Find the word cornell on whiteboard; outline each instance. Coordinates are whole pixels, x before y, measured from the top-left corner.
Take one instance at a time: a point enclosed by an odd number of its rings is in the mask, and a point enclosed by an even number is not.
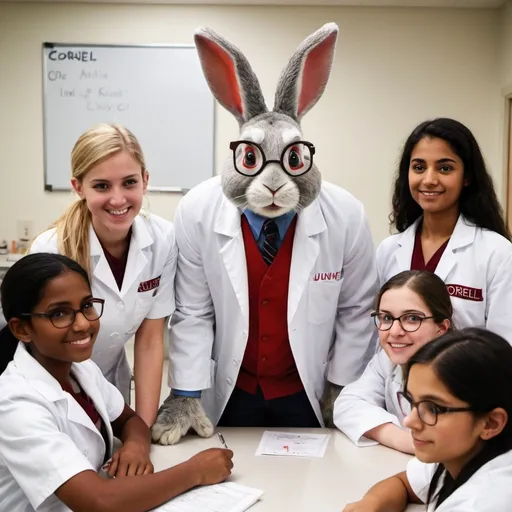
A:
[[[150,190],[173,191],[185,191],[214,175],[214,99],[206,83],[195,46],[145,46],[43,43],[43,82],[45,185],[47,191],[70,190],[70,155],[74,144],[81,134],[98,123],[118,123],[132,131],[141,143],[150,177]]]

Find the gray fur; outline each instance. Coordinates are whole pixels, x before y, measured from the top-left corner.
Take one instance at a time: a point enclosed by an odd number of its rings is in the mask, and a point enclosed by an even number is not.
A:
[[[242,209],[246,207],[264,216],[271,217],[281,215],[291,210],[299,211],[309,206],[318,195],[321,187],[321,175],[315,163],[309,172],[302,176],[292,178],[283,171],[279,164],[269,164],[262,173],[254,178],[246,177],[237,172],[234,166],[232,154],[225,161],[221,177],[224,194],[237,206]],[[267,159],[278,160],[285,145],[281,134],[287,129],[296,128],[301,134],[300,125],[288,116],[273,112],[269,112],[253,119],[243,125],[243,129],[254,127],[262,128],[265,133],[265,140],[260,144],[266,155]],[[282,187],[276,195],[276,200],[288,190],[290,197],[290,201],[282,197],[283,208],[274,212],[265,210],[261,206],[270,202],[272,198],[268,188],[275,189]]]
[[[241,126],[247,121],[258,115],[268,111],[261,90],[259,82],[249,63],[246,58],[238,48],[209,28],[205,27],[197,30],[195,34],[195,38],[196,46],[200,56],[202,56],[201,38],[205,38],[216,43],[230,55],[235,67],[244,109],[242,116],[230,105],[220,100],[216,93],[215,78],[218,70],[210,68],[210,63],[205,59],[201,58],[201,64],[205,76],[210,88],[217,99],[223,106],[235,116]]]
[[[207,27],[196,31],[195,39],[203,71],[213,94],[222,105],[235,116],[240,126],[240,137],[260,144],[268,160],[279,160],[283,150],[288,143],[284,134],[295,133],[295,140],[303,139],[299,122],[303,114],[317,102],[325,88],[327,76],[319,85],[312,100],[300,114],[297,109],[304,62],[311,50],[337,31],[336,24],[327,24],[309,37],[300,45],[281,75],[277,89],[274,112],[269,112],[265,104],[258,80],[244,55],[233,45]],[[234,167],[232,153],[226,159],[221,175],[223,192],[240,209],[248,208],[264,217],[276,217],[292,210],[299,212],[313,202],[321,190],[321,175],[315,164],[305,175],[291,178],[277,163],[268,164],[260,174],[251,178],[241,175]],[[206,416],[199,399],[175,396],[171,394],[160,407],[156,421],[151,430],[153,441],[164,445],[174,444],[192,428],[201,436],[208,437],[213,434],[213,426]],[[219,48],[230,58],[234,66],[236,76],[230,76],[227,82],[222,81],[230,69],[218,56]],[[240,112],[235,96],[230,95],[232,83],[238,84],[238,90],[242,103]],[[334,398],[333,394],[326,397],[327,415],[332,418],[332,406]],[[264,135],[263,141],[251,139],[251,134]],[[332,60],[334,47],[326,58]],[[279,205],[278,209],[269,208],[273,205]],[[212,45],[217,48],[211,54]]]
[[[322,397],[320,401],[321,410],[324,421],[327,428],[335,428],[333,420],[333,411],[335,402],[342,390],[344,386],[337,385],[330,382],[326,380],[325,385],[324,392]]]
[[[171,394],[164,402],[159,410],[155,424],[151,427],[152,442],[168,445],[176,444],[182,436],[186,435],[190,429],[195,430],[200,437],[209,437],[213,435],[214,429],[212,423],[206,415],[202,407],[199,399],[190,397],[178,396]]]
[[[274,112],[268,112],[265,106],[259,83],[250,65],[238,48],[208,28],[201,29],[196,32],[196,43],[204,72],[213,94],[238,120],[240,127],[240,135],[250,132],[249,127],[259,127],[266,136],[261,144],[267,159],[278,160],[286,144],[282,137],[285,131],[295,128],[301,139],[300,119],[318,100],[324,91],[334,54],[334,49],[338,28],[334,23],[328,23],[305,39],[294,53],[281,75],[277,89]],[[320,192],[321,186],[321,176],[316,166],[303,176],[292,178],[282,170],[279,164],[270,164],[256,177],[250,178],[242,175],[235,170],[231,154],[222,169],[222,185],[224,193],[240,209],[247,208],[266,217],[276,217],[292,210],[300,211],[310,205]],[[327,63],[326,74],[319,83],[309,104],[304,106],[303,112],[298,112],[297,107],[304,75],[304,64],[311,51],[330,37],[331,41],[322,55]],[[208,50],[212,45],[220,47],[231,58],[236,70],[236,77],[223,81],[225,76],[213,67],[221,65],[223,70],[228,69],[216,58],[211,56]],[[244,111],[241,116],[236,107],[236,99],[226,94],[234,80],[238,84],[240,96],[243,100]],[[251,138],[244,137],[247,141],[260,142]],[[276,209],[273,205],[281,207]]]
[[[320,87],[315,98],[300,115],[297,111],[298,107],[297,103],[300,92],[300,85],[299,80],[305,60],[309,52],[332,35],[337,34],[338,30],[337,26],[333,23],[328,23],[305,39],[295,52],[282,72],[277,85],[274,106],[274,111],[287,115],[299,122],[303,115],[313,107],[320,98],[325,89],[330,71],[330,66],[327,74],[323,79]],[[332,60],[334,56],[334,48],[330,63],[332,66]]]

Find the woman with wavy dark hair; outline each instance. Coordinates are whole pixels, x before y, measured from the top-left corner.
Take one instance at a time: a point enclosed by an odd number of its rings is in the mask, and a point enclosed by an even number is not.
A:
[[[456,120],[439,118],[422,123],[414,129],[405,143],[395,181],[392,203],[391,224],[398,232],[384,240],[377,249],[377,263],[381,285],[402,270],[427,270],[435,273],[445,281],[452,299],[455,323],[459,327],[473,326],[486,327],[512,341],[512,245],[509,232],[479,145],[469,129]]]
[[[423,346],[407,363],[404,391],[398,394],[401,406],[408,413],[403,424],[410,428],[414,443],[416,457],[409,462],[405,471],[383,481],[371,488],[361,501],[346,506],[343,512],[365,512],[404,511],[409,503],[427,503],[427,512],[503,512],[511,510],[512,498],[512,382],[509,375],[512,364],[512,347],[501,337],[485,329],[469,328],[460,331],[452,331]]]

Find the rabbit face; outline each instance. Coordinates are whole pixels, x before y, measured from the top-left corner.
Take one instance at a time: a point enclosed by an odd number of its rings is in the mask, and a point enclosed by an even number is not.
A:
[[[233,154],[226,160],[222,175],[222,185],[224,193],[235,205],[242,209],[247,208],[260,215],[271,218],[277,217],[293,210],[298,211],[308,206],[318,195],[321,185],[321,175],[314,163],[309,171],[302,175],[294,177],[287,173],[279,162],[284,151],[292,142],[303,140],[299,125],[286,115],[271,112],[263,114],[243,125],[240,135],[240,140],[256,143],[263,153],[265,158],[268,162],[260,173],[253,177],[245,176],[236,170]],[[252,151],[250,144],[245,144],[236,150],[235,157],[238,163],[243,158],[242,151]],[[255,149],[259,156],[259,149]]]
[[[276,90],[273,111],[268,112],[258,80],[245,56],[238,48],[209,28],[198,29],[194,37],[202,68],[208,84],[215,97],[237,120],[241,128],[239,140],[246,142],[232,145],[233,152],[226,161],[222,173],[222,186],[225,195],[240,209],[247,208],[264,217],[276,217],[292,210],[300,211],[310,205],[319,194],[321,187],[321,175],[311,159],[314,153],[312,145],[287,146],[302,139],[300,120],[317,102],[325,89],[331,68],[339,28],[333,23],[327,23],[304,40],[295,51],[280,76]]]

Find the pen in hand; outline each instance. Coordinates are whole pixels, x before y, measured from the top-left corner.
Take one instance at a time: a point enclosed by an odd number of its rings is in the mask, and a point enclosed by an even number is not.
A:
[[[228,447],[221,432],[217,432],[220,441],[226,450]]]

